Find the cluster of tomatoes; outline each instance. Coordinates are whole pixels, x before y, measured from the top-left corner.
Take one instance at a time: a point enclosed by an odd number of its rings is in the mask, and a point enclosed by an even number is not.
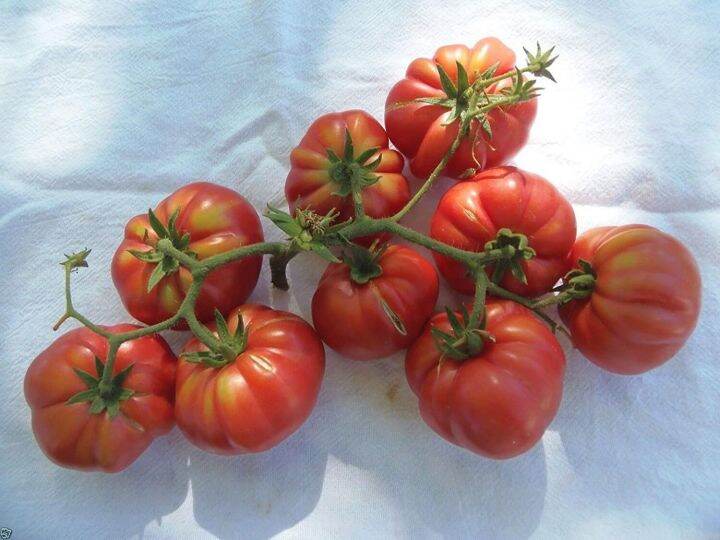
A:
[[[513,245],[521,258],[498,261],[483,268],[491,285],[479,325],[467,331],[474,305],[434,314],[440,282],[436,268],[413,248],[387,242],[387,232],[357,238],[341,261],[328,264],[312,300],[312,326],[294,314],[246,302],[258,280],[263,258],[257,255],[236,260],[209,270],[194,300],[195,316],[223,344],[224,356],[213,353],[197,335],[186,343],[178,359],[158,333],[126,341],[115,350],[111,374],[105,372],[110,336],[140,328],[132,325],[74,329],[56,340],[32,362],[25,379],[25,394],[32,411],[33,430],[40,447],[55,463],[79,469],[118,472],[134,461],[158,435],[168,432],[176,423],[191,442],[206,450],[226,454],[264,451],[292,434],[312,412],[321,385],[325,359],[323,342],[348,359],[373,361],[407,348],[405,367],[409,386],[418,397],[421,416],[433,430],[449,441],[491,458],[508,458],[530,449],[540,438],[560,407],[565,363],[564,352],[553,332],[536,316],[535,309],[555,303],[576,347],[598,366],[620,374],[642,373],[670,359],[686,341],[698,320],[701,282],[694,258],[680,242],[650,226],[634,225],[595,228],[577,238],[574,211],[566,199],[543,177],[504,164],[523,147],[536,112],[536,98],[491,110],[483,122],[473,122],[443,171],[459,182],[444,194],[429,224],[432,240],[470,253]],[[367,217],[384,218],[400,212],[412,197],[403,169],[407,157],[413,174],[426,179],[447,154],[460,128],[460,119],[447,117],[468,94],[450,90],[465,87],[490,67],[497,76],[515,69],[515,55],[497,39],[487,37],[472,47],[442,46],[432,59],[416,59],[390,93],[384,128],[367,113],[357,110],[325,115],[315,121],[292,153],[285,190],[291,213],[306,220],[308,243],[324,215],[339,224],[357,217],[358,203]],[[112,262],[112,279],[129,314],[149,326],[173,317],[186,302],[196,276],[189,268],[156,249],[160,239],[168,239],[176,249],[198,261],[264,240],[257,211],[237,191],[201,181],[179,189],[149,213],[131,218]],[[478,282],[465,264],[446,253],[433,252],[437,268],[449,286],[462,293],[473,294]],[[514,80],[505,77],[484,91],[498,95]],[[174,329],[188,328],[181,319]]]

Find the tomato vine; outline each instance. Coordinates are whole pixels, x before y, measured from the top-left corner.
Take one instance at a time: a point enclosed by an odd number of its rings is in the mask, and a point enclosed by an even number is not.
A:
[[[405,374],[424,421],[444,439],[482,455],[500,459],[520,454],[537,442],[555,415],[562,397],[565,352],[553,333],[564,332],[588,359],[607,371],[628,375],[652,370],[672,357],[691,335],[700,312],[701,278],[693,256],[677,239],[645,224],[598,227],[579,235],[573,207],[547,179],[505,164],[524,146],[536,112],[540,78],[556,81],[548,68],[555,62],[554,49],[527,51],[526,67],[517,67],[514,53],[496,38],[483,38],[471,49],[463,45],[440,46],[433,58],[417,58],[387,95],[384,127],[364,110],[351,110],[318,116],[292,152],[285,187],[288,212],[268,205],[264,215],[286,235],[282,241],[266,241],[256,209],[237,191],[210,182],[194,182],[180,188],[152,210],[129,219],[111,265],[112,278],[127,312],[148,326],[95,324],[75,307],[72,294],[72,274],[88,265],[89,248],[64,258],[65,310],[53,330],[71,318],[83,325],[58,338],[32,362],[25,379],[25,396],[33,412],[33,431],[42,450],[57,464],[87,470],[120,471],[175,422],[191,442],[206,450],[223,454],[266,451],[302,425],[315,405],[324,373],[326,346],[352,361],[376,360],[405,349]],[[267,255],[273,286],[288,290],[287,266],[304,251],[329,261],[311,300],[312,326],[298,315],[247,302]],[[440,199],[426,235],[401,224],[442,174],[460,181]],[[473,297],[468,303],[434,314],[442,275],[450,287]],[[159,332],[187,329],[193,334],[177,358]],[[435,265],[409,246],[385,243],[391,237],[431,250]],[[424,182],[411,194],[404,166]],[[561,325],[543,310],[556,305]],[[72,434],[96,431],[76,445]]]
[[[508,242],[492,242],[481,252],[462,250],[422,234],[399,223],[431,188],[470,131],[471,122],[478,122],[491,135],[486,116],[490,111],[536,98],[542,89],[535,85],[536,79],[526,80],[524,74],[555,80],[548,69],[558,56],[552,56],[553,48],[543,51],[538,44],[537,54],[527,52],[527,65],[495,76],[496,65],[486,70],[470,85],[464,67],[457,61],[458,82],[456,87],[438,63],[438,68],[446,98],[421,98],[416,101],[438,104],[451,109],[449,122],[459,119],[459,129],[450,146],[432,172],[408,202],[394,215],[384,218],[372,218],[365,213],[360,193],[371,181],[372,164],[366,168],[356,165],[357,173],[348,179],[347,186],[355,208],[355,218],[341,223],[334,223],[335,211],[322,217],[309,211],[299,211],[293,216],[269,206],[266,215],[288,235],[287,241],[261,242],[240,247],[200,260],[177,248],[170,237],[159,238],[155,251],[191,271],[192,282],[178,310],[166,320],[124,333],[110,333],[92,322],[74,307],[71,291],[71,275],[76,269],[87,266],[88,249],[67,256],[64,262],[66,309],[54,327],[56,331],[65,320],[72,318],[108,340],[109,348],[104,376],[110,377],[118,348],[122,343],[173,328],[184,319],[192,333],[216,356],[227,357],[233,354],[234,348],[223,336],[217,336],[196,317],[195,306],[202,285],[211,270],[241,259],[261,255],[270,255],[271,281],[277,287],[284,290],[288,288],[286,269],[289,262],[301,251],[311,251],[328,260],[337,260],[329,248],[350,243],[353,239],[379,233],[389,233],[463,263],[477,281],[475,299],[460,336],[456,336],[452,347],[468,347],[471,353],[478,349],[486,293],[511,300],[531,309],[555,330],[562,327],[540,310],[543,304],[517,295],[489,280],[484,270],[487,265],[495,263],[499,266],[519,268],[514,262],[520,256],[527,259],[533,255],[523,250],[522,235],[513,235],[521,239],[518,245]],[[352,142],[347,135],[346,152],[342,159],[334,155],[337,164],[356,163],[366,155],[353,162]],[[485,89],[510,77],[513,85],[498,94],[489,95]],[[393,106],[402,107],[407,103],[398,103]]]

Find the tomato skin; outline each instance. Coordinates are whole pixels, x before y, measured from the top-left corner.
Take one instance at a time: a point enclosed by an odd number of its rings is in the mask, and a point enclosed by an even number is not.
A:
[[[441,199],[431,221],[430,237],[465,250],[483,251],[485,243],[495,238],[498,229],[505,228],[525,235],[536,254],[532,260],[522,262],[528,284],[522,283],[507,272],[499,285],[522,296],[534,296],[549,291],[568,269],[567,255],[572,248],[576,235],[576,222],[572,206],[548,181],[538,175],[514,167],[506,166],[487,170],[466,181],[453,186]],[[440,272],[454,289],[466,294],[472,294],[475,283],[467,276],[465,266],[450,258],[433,253]],[[488,275],[492,275],[492,266],[488,266]]]
[[[181,234],[190,232],[191,241],[188,249],[198,255],[201,260],[239,247],[263,241],[263,233],[258,214],[246,199],[231,189],[207,182],[196,182],[184,186],[162,201],[154,211],[162,223],[166,224],[174,211],[180,207],[177,227]],[[192,282],[192,275],[183,267],[178,271],[164,278],[148,293],[146,289],[149,278],[156,265],[141,261],[127,250],[150,251],[157,240],[157,236],[150,226],[147,214],[142,214],[130,219],[125,228],[125,237],[115,253],[112,263],[112,277],[124,305],[133,317],[149,325],[163,321],[176,313]],[[262,262],[262,257],[250,257],[222,266],[209,273],[201,289],[196,305],[196,317],[204,322],[212,319],[215,307],[225,314],[237,305],[245,301],[252,292],[257,282]],[[176,328],[188,328],[183,320]],[[143,239],[146,230],[148,235],[147,243]]]
[[[659,366],[676,354],[690,336],[698,320],[701,302],[701,279],[696,262],[686,247],[673,237],[647,225],[627,225],[615,227],[602,227],[591,229],[580,236],[569,256],[571,266],[576,268],[578,259],[589,261],[597,274],[595,287],[589,298],[570,302],[559,307],[560,316],[572,335],[573,344],[591,361],[602,368],[615,373],[628,375],[642,373]]]
[[[450,442],[486,457],[504,459],[516,456],[530,449],[540,439],[557,412],[562,395],[565,358],[562,348],[550,330],[527,309],[515,302],[491,300],[487,303],[487,329],[496,339],[496,343],[486,343],[480,354],[462,361],[441,357],[429,329],[436,327],[447,332],[452,330],[446,314],[438,313],[428,323],[424,331],[408,351],[404,365],[408,383],[418,397],[421,416],[434,431]]]
[[[377,262],[383,270],[381,275],[364,284],[358,284],[350,277],[350,267],[342,263],[330,263],[322,276],[312,300],[313,325],[324,342],[343,356],[355,360],[373,360],[385,357],[408,347],[415,339],[432,313],[438,296],[439,280],[434,267],[415,250],[399,245],[390,245]],[[406,331],[405,335],[398,331],[382,307],[381,297],[399,318]]]
[[[462,45],[448,45],[439,48],[432,59],[426,58],[415,59],[408,67],[405,78],[398,82],[389,93],[386,103],[385,125],[391,141],[409,160],[412,173],[419,178],[427,178],[449,148],[458,131],[459,120],[443,125],[447,121],[449,109],[441,106],[418,103],[410,103],[400,107],[394,105],[423,97],[445,97],[436,65],[441,65],[456,85],[458,60],[467,72],[470,85],[476,80],[478,75],[498,61],[497,76],[515,69],[515,53],[495,37],[482,38],[473,48]],[[445,169],[444,174],[457,180],[467,169],[474,168],[481,170],[507,163],[526,143],[537,109],[537,99],[507,107],[493,109],[488,115],[492,132],[492,140],[479,128],[477,120],[472,122],[469,135],[463,141]],[[510,77],[488,88],[488,94],[499,93],[502,89],[513,85]]]
[[[342,112],[326,114],[315,120],[290,156],[291,169],[286,180],[285,193],[291,212],[299,208],[313,210],[319,214],[324,215],[334,208],[339,212],[338,223],[354,216],[353,198],[334,195],[339,186],[332,181],[329,171],[331,165],[326,149],[331,149],[337,156],[343,156],[346,129],[350,132],[356,156],[373,147],[380,148],[381,161],[374,173],[381,178],[376,183],[363,189],[362,196],[365,211],[368,216],[375,218],[388,217],[399,211],[411,199],[408,183],[403,175],[404,159],[398,151],[388,149],[388,138],[382,126],[369,114],[360,110],[351,110]],[[376,154],[369,161],[376,159]]]
[[[175,413],[178,426],[192,443],[207,451],[226,455],[260,452],[275,446],[298,429],[309,416],[315,405],[323,377],[325,358],[323,345],[312,327],[297,315],[256,304],[246,304],[235,309],[226,317],[231,333],[237,328],[237,316],[241,315],[249,335],[246,349],[232,362],[219,369],[189,362],[180,357],[177,374]],[[208,350],[195,337],[184,345],[183,353]],[[215,327],[213,323],[207,326],[214,331]]]
[[[155,438],[170,431],[174,424],[173,407],[176,358],[163,338],[157,335],[144,337],[123,343],[117,351],[113,372],[115,375],[132,363],[133,367],[123,386],[139,393],[120,403],[120,414],[111,420],[106,410],[96,415],[89,412],[90,404],[86,402],[66,404],[68,398],[88,388],[72,369],[77,368],[92,374],[96,374],[94,357],[98,356],[105,363],[109,344],[106,339],[83,327],[65,333],[34,359],[25,376],[24,393],[32,414],[32,428],[38,444],[47,457],[60,466],[87,471],[119,472],[136,460]],[[115,334],[140,328],[130,324],[102,327]]]

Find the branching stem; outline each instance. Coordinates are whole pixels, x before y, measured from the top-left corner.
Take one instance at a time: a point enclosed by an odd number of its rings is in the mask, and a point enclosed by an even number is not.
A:
[[[475,269],[476,276],[475,283],[475,291],[472,309],[466,326],[470,329],[477,329],[481,320],[481,316],[484,312],[485,302],[486,295],[489,283],[489,280],[485,272],[484,268],[481,266]]]
[[[507,290],[491,282],[488,288],[488,292],[493,295],[502,298],[514,301],[533,311],[537,316],[550,326],[554,332],[560,331],[568,335],[567,330],[548,315],[542,311],[542,306],[537,306],[535,301],[532,299],[523,297]]]
[[[484,269],[488,264],[508,259],[514,255],[515,248],[508,246],[476,252],[463,250],[439,241],[399,224],[429,190],[451,160],[465,137],[469,135],[474,120],[481,120],[492,109],[535,98],[535,91],[530,83],[526,89],[522,88],[521,74],[528,72],[552,78],[546,68],[555,60],[550,58],[551,50],[543,54],[538,46],[538,53],[534,56],[528,53],[528,66],[491,77],[492,73],[478,79],[465,91],[471,99],[461,100],[467,108],[456,120],[458,131],[447,151],[424,183],[402,209],[390,217],[377,219],[366,216],[360,187],[351,191],[355,214],[354,220],[325,227],[325,236],[305,239],[303,245],[294,240],[279,242],[262,242],[244,246],[201,260],[177,248],[169,238],[160,239],[154,249],[174,259],[192,273],[193,281],[177,312],[167,319],[156,324],[121,333],[114,334],[94,323],[74,308],[71,291],[71,274],[78,267],[88,265],[85,261],[89,250],[72,255],[63,264],[65,271],[65,312],[53,327],[56,331],[66,319],[74,319],[109,341],[109,350],[101,384],[108,386],[112,381],[112,373],[117,351],[124,342],[174,328],[182,319],[186,322],[193,334],[213,352],[228,357],[235,351],[220,339],[195,316],[195,305],[205,279],[212,270],[247,257],[269,255],[273,284],[282,289],[288,289],[286,266],[300,251],[308,250],[308,246],[332,260],[333,256],[324,245],[314,245],[325,242],[325,238],[350,239],[384,233],[389,233],[463,263],[472,271],[476,280],[474,304],[468,321],[468,328],[475,329],[480,325],[484,310],[486,294],[512,300],[532,310],[555,330],[563,328],[542,311],[543,307],[558,302],[559,295],[534,300],[521,297],[489,281]],[[516,91],[488,96],[484,89],[502,80],[515,76]],[[337,214],[327,216],[323,219],[330,223]],[[484,101],[477,103],[482,94]]]

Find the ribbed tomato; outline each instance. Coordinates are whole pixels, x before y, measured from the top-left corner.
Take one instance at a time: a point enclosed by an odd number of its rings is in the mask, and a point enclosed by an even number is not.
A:
[[[352,110],[343,112],[326,114],[315,120],[290,156],[291,168],[286,181],[285,192],[288,203],[292,212],[299,208],[313,210],[323,216],[333,209],[339,211],[338,222],[346,220],[355,215],[350,190],[353,184],[363,187],[362,196],[365,213],[372,218],[387,217],[399,211],[410,198],[408,183],[403,174],[404,159],[397,151],[388,149],[388,139],[384,129],[372,116],[362,110]],[[351,147],[346,146],[348,133],[350,137]]]
[[[322,343],[311,326],[294,314],[255,304],[246,304],[232,311],[226,319],[230,333],[235,333],[238,327],[238,316],[242,318],[246,342],[244,350],[223,366],[213,367],[200,363],[191,363],[181,355],[177,373],[175,413],[178,425],[191,442],[203,449],[220,454],[236,454],[263,451],[277,445],[300,427],[310,414],[316,402],[324,371],[324,349]],[[192,338],[184,345],[183,354],[208,350],[197,338]],[[208,325],[215,332],[215,323]]]
[[[482,251],[486,243],[493,240],[499,231],[504,228],[526,236],[529,246],[537,253],[532,259],[520,261],[527,280],[526,285],[506,271],[499,285],[523,296],[533,296],[549,291],[568,269],[567,256],[576,238],[576,224],[573,209],[566,199],[546,180],[538,175],[513,167],[506,166],[487,170],[475,176],[471,180],[454,185],[442,198],[432,218],[429,234],[435,239],[459,248],[472,251]],[[474,291],[474,284],[463,264],[445,256],[434,253],[439,270],[453,288],[468,295]],[[494,266],[488,266],[488,274],[492,275]]]
[[[577,267],[581,259],[589,263],[596,276],[593,290],[588,298],[571,301],[559,307],[561,317],[571,333],[574,345],[590,360],[606,370],[621,374],[638,374],[657,367],[674,356],[687,340],[697,323],[701,302],[701,278],[694,258],[684,245],[671,236],[647,225],[626,225],[591,229],[579,237],[569,257],[571,267]]]
[[[231,189],[207,182],[197,182],[182,187],[161,202],[153,212],[163,227],[170,230],[168,236],[176,247],[201,260],[242,246],[263,241],[263,233],[257,213],[244,197]],[[148,286],[162,257],[153,250],[160,236],[151,223],[148,214],[142,214],[130,219],[125,228],[125,237],[115,253],[112,264],[112,277],[124,305],[133,317],[147,324],[155,324],[175,314],[192,282],[191,273],[182,266],[158,281],[148,292]],[[210,272],[205,280],[196,303],[196,315],[202,322],[211,320],[215,308],[225,314],[248,298],[256,285],[262,262],[262,257],[249,257],[227,264]],[[131,253],[132,251],[145,253],[150,260],[141,260]],[[186,327],[184,322],[177,327]]]
[[[481,39],[473,48],[462,45],[448,45],[439,48],[432,59],[419,57],[409,65],[405,77],[392,88],[386,102],[385,125],[391,141],[410,161],[411,171],[420,178],[427,178],[449,148],[458,131],[459,119],[447,124],[449,109],[440,105],[410,102],[419,98],[445,98],[437,66],[441,66],[457,86],[458,62],[464,67],[471,85],[483,71],[497,63],[496,76],[514,69],[516,60],[514,52],[495,37]],[[469,169],[481,170],[506,163],[525,145],[537,108],[537,99],[493,110],[488,114],[492,135],[491,141],[479,126],[478,121],[473,120],[469,133],[447,165],[444,174],[457,179]],[[512,85],[512,78],[507,78],[486,89],[489,94],[495,94]]]
[[[32,412],[32,428],[39,446],[52,461],[64,467],[92,471],[117,472],[129,466],[149,446],[153,439],[168,432],[174,424],[173,408],[176,358],[167,344],[159,335],[148,336],[123,343],[118,349],[112,372],[114,377],[111,385],[100,391],[95,384],[104,370],[108,349],[108,340],[84,327],[70,331],[58,338],[33,361],[26,374],[24,385],[25,395]],[[114,334],[130,331],[139,327],[128,323],[104,328]]]
[[[512,457],[527,451],[540,439],[557,412],[562,394],[565,359],[562,348],[550,330],[527,309],[517,303],[491,300],[486,305],[486,329],[494,338],[495,342],[486,342],[480,352],[464,360],[455,360],[442,354],[437,347],[431,332],[432,328],[451,333],[451,325],[445,312],[437,314],[428,323],[424,331],[408,351],[405,366],[407,379],[414,393],[418,396],[421,416],[434,431],[450,442],[487,457],[502,459]]]
[[[406,348],[413,342],[432,313],[437,299],[439,286],[437,273],[432,265],[416,251],[407,247],[392,245],[385,250],[373,264],[377,267],[376,276],[358,281],[349,265],[344,263],[330,263],[322,276],[312,300],[313,323],[318,333],[325,343],[345,357],[357,360],[371,360],[384,357]]]

